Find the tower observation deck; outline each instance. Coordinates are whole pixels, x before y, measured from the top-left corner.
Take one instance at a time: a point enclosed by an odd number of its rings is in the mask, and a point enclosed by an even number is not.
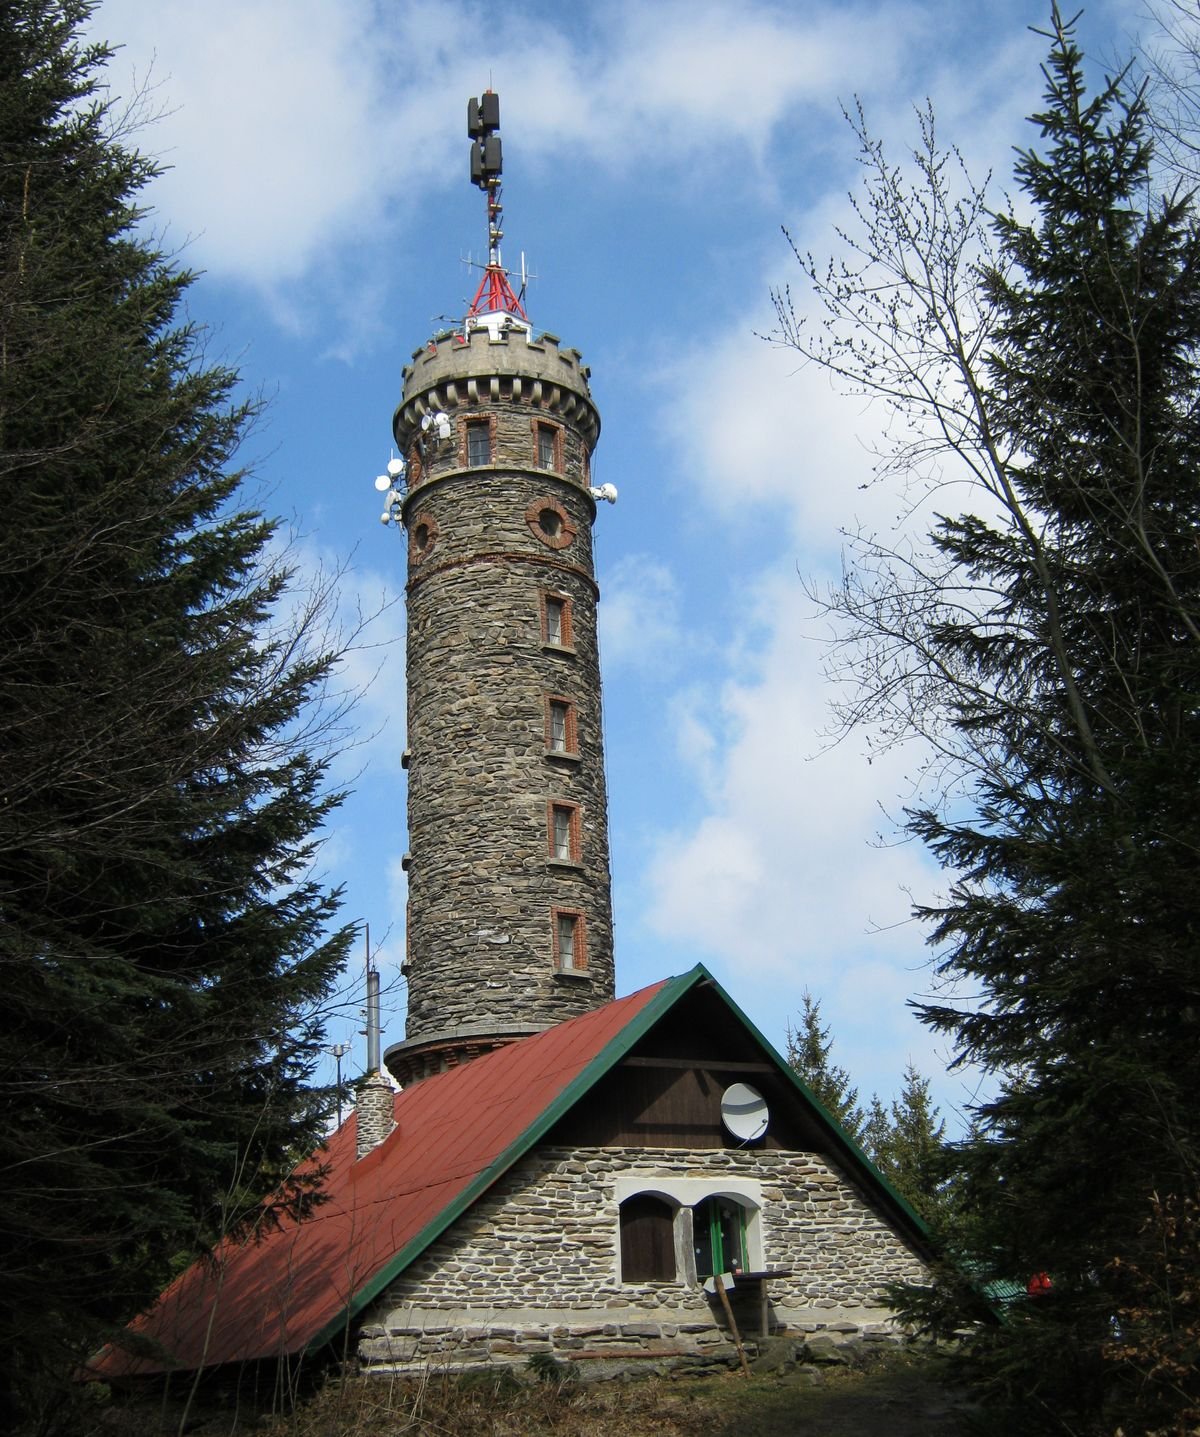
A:
[[[607,1002],[614,993],[609,858],[592,535],[597,506],[589,470],[601,426],[580,355],[549,334],[535,336],[499,260],[498,96],[486,95],[469,109],[474,177],[488,197],[489,266],[462,327],[438,335],[412,356],[392,428],[407,467],[407,489],[395,502],[407,537],[408,821],[408,1020],[405,1041],[389,1048],[384,1060],[397,1079],[407,1083]]]

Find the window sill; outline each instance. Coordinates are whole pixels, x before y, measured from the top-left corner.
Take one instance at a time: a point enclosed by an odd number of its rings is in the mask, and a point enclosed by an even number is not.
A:
[[[591,981],[591,973],[585,969],[564,968],[558,967],[554,971],[556,977],[572,980],[577,980]]]
[[[544,640],[541,646],[544,652],[553,654],[568,658],[575,658],[577,653],[576,649],[573,645],[557,644]]]
[[[577,752],[547,748],[544,755],[547,759],[560,761],[572,764],[577,764],[581,762],[581,755]]]
[[[581,861],[575,860],[567,860],[556,858],[549,858],[547,861],[548,868],[582,873],[584,870],[584,865]]]

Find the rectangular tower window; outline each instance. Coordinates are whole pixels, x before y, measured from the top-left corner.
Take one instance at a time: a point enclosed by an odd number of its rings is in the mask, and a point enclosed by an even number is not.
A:
[[[579,808],[577,804],[553,802],[549,806],[549,852],[552,859],[562,862],[579,862],[581,855]]]
[[[544,644],[556,647],[572,647],[571,607],[569,598],[560,594],[542,593],[542,639]]]
[[[547,701],[547,721],[546,746],[550,752],[560,754],[573,754],[577,752],[577,729],[574,705],[570,700],[558,697],[550,697]]]
[[[559,432],[555,427],[539,423],[536,427],[536,461],[538,469],[557,470],[561,467],[558,461],[558,442]]]
[[[467,462],[470,467],[478,467],[492,463],[491,426],[489,420],[468,421],[466,428],[467,442]]]
[[[553,909],[554,964],[557,969],[564,972],[581,972],[586,969],[586,952],[584,940],[583,915],[576,911],[560,909]]]

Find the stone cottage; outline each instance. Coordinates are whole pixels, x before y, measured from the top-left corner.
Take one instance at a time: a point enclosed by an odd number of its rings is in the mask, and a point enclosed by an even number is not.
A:
[[[138,1361],[113,1350],[101,1365],[109,1376],[297,1357],[333,1344],[357,1352],[366,1367],[392,1371],[522,1362],[534,1352],[622,1367],[734,1356],[733,1328],[709,1277],[729,1274],[732,1320],[747,1340],[772,1331],[880,1334],[888,1320],[879,1292],[888,1281],[920,1279],[928,1249],[921,1224],[701,965],[689,972],[456,1066],[389,1096],[393,1126],[382,1141],[356,1155],[356,1115],[346,1122],[320,1158],[328,1167],[324,1201],[308,1219],[218,1250],[211,1262],[189,1268],[134,1328],[157,1352]]]

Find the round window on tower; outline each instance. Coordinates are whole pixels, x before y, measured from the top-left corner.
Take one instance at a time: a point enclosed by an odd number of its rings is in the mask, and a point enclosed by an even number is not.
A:
[[[565,549],[574,539],[576,531],[565,508],[555,499],[545,496],[534,500],[528,507],[525,515],[527,524],[536,539],[551,548],[558,550]]]
[[[417,564],[424,560],[433,548],[438,532],[438,528],[435,518],[427,511],[423,511],[414,518],[409,533],[409,559],[411,564]]]

